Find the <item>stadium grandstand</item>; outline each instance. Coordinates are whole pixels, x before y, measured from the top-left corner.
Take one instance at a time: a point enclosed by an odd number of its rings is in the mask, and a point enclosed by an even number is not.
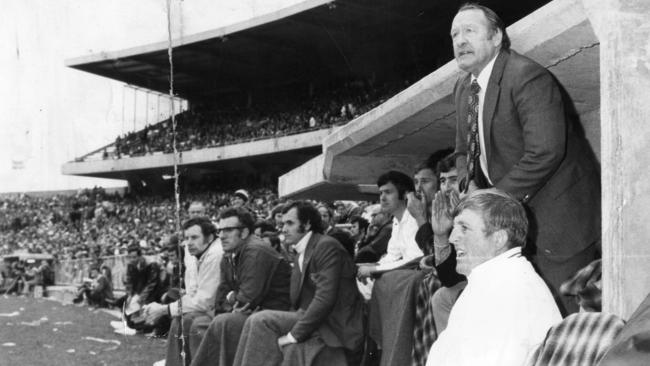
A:
[[[548,152],[558,162],[544,179],[534,177],[537,191],[517,197],[511,192],[479,190],[480,170],[459,166],[463,156],[452,152],[457,139],[456,112],[461,94],[454,91],[470,87],[456,82],[461,74],[449,36],[452,21],[462,1],[308,0],[247,21],[165,42],[66,60],[68,67],[127,83],[130,87],[166,94],[170,87],[169,47],[173,48],[174,92],[187,105],[174,116],[115,137],[113,142],[61,166],[64,174],[128,180],[126,192],[112,193],[96,187],[69,195],[0,197],[0,255],[26,249],[31,253],[55,253],[59,264],[57,275],[70,285],[91,269],[80,264],[113,263],[113,285],[133,293],[127,274],[144,261],[140,252],[162,261],[168,247],[180,254],[175,221],[193,217],[207,228],[190,221],[185,233],[201,231],[200,260],[211,258],[213,220],[227,256],[217,263],[230,266],[233,284],[239,286],[237,261],[244,263],[244,251],[226,250],[228,244],[250,240],[250,231],[275,250],[276,260],[294,262],[291,289],[303,310],[320,306],[301,289],[306,280],[320,296],[333,283],[330,309],[319,321],[331,320],[340,304],[365,298],[366,316],[358,325],[359,341],[354,352],[337,355],[360,365],[421,363],[428,360],[475,356],[481,351],[456,352],[467,335],[480,334],[485,319],[495,321],[475,343],[484,345],[502,319],[540,320],[529,315],[539,309],[553,310],[526,355],[544,357],[544,346],[552,346],[555,327],[578,319],[570,313],[590,311],[584,299],[595,300],[594,314],[608,311],[627,318],[647,294],[648,271],[623,264],[647,264],[646,247],[632,242],[638,256],[622,245],[624,237],[640,238],[626,232],[628,222],[642,227],[624,196],[610,189],[620,178],[611,163],[628,147],[601,137],[601,125],[621,136],[615,117],[602,115],[612,97],[604,80],[611,75],[612,45],[601,44],[602,30],[586,0],[519,1],[489,0],[482,3],[503,17],[514,51],[532,59],[522,66],[545,70],[540,94],[552,94],[553,102],[536,109],[527,101],[501,114],[500,127],[522,116],[543,131],[548,111],[571,116],[555,120],[571,135],[575,130],[587,147],[578,153],[595,166],[581,162],[566,177],[570,182],[546,202],[551,206],[567,193],[580,181],[595,191],[598,173],[603,177],[602,198],[584,193],[574,207],[602,207],[602,212],[590,211],[603,227],[585,247],[577,248],[576,228],[564,237],[552,224],[539,230],[540,217],[563,218],[561,210],[535,211],[539,192],[551,188],[570,152],[564,145],[562,128],[555,128]],[[176,348],[184,323],[182,307],[179,321],[169,304],[149,303],[143,309],[149,326],[154,313],[173,318],[168,336],[166,359],[155,364],[176,364],[176,357],[190,357]],[[275,352],[290,344],[319,339],[319,329],[300,339],[290,331],[255,343],[255,333],[238,338],[237,353],[268,348]],[[498,24],[490,23],[489,12],[472,8],[488,21],[476,27],[490,35],[477,41],[501,61],[513,54],[491,43],[493,34],[505,34]],[[498,98],[529,98],[530,85],[503,85],[512,95],[499,94],[500,83],[489,95],[484,89],[480,108],[496,107]],[[554,285],[542,270],[570,265],[585,253],[588,264]],[[437,333],[436,295],[456,287],[448,309],[445,332]],[[496,282],[493,275],[507,268],[504,261],[525,263],[532,281],[510,287],[524,271],[513,271]],[[442,188],[443,174],[461,172],[468,173],[473,189]],[[525,149],[548,135],[517,126],[503,136],[517,135]],[[279,313],[266,308],[253,313],[245,325],[267,327]],[[210,320],[217,325],[238,310],[237,286],[222,297],[232,306]],[[308,262],[322,251],[333,251],[329,260],[338,272],[321,274],[319,259]],[[209,265],[202,264],[202,275],[184,273],[196,288],[210,282]],[[476,113],[467,112],[472,129],[467,138],[480,139],[475,127],[490,131]],[[582,340],[610,342],[605,336],[576,327]],[[465,107],[479,112],[479,78]],[[182,258],[163,265],[181,282]],[[534,248],[542,231],[555,235],[551,246]],[[521,296],[520,290],[537,283],[544,297]],[[180,195],[172,198],[176,163],[180,169]],[[523,299],[530,302],[504,311],[504,303]],[[525,79],[524,72],[511,65],[511,78]],[[593,222],[573,214],[577,226],[587,227]],[[506,202],[490,210],[480,199]],[[129,252],[132,262],[109,262]],[[486,353],[512,351],[489,344]],[[354,295],[340,296],[346,280]],[[455,275],[456,284],[442,283],[447,274]],[[358,258],[364,244],[372,256]],[[639,186],[623,189],[633,198]],[[487,58],[478,70],[492,70]],[[572,311],[561,302],[577,300]],[[470,153],[468,167],[481,155]],[[466,314],[478,314],[477,321],[467,321]],[[647,320],[650,296],[643,303]],[[493,296],[492,287],[508,296]],[[381,204],[375,206],[379,189],[381,185]],[[374,248],[381,238],[384,251]],[[354,331],[351,321],[341,328]],[[570,288],[582,279],[582,289]],[[563,338],[559,346],[573,347]],[[466,55],[457,50],[458,62]],[[629,221],[621,224],[620,213]]]

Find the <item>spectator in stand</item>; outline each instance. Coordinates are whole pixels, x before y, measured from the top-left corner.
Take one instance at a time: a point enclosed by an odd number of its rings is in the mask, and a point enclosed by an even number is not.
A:
[[[190,335],[190,343],[198,343],[196,352],[193,356],[192,365],[198,366],[216,364],[226,366],[232,365],[245,321],[251,313],[264,309],[285,311],[290,309],[289,290],[291,266],[279,253],[263,243],[259,237],[253,234],[253,218],[249,211],[241,207],[228,209],[221,213],[218,228],[225,255],[221,261],[221,282],[218,289],[215,310],[217,314],[213,320],[205,324],[207,330],[203,339]]]
[[[236,191],[235,192],[231,199],[231,206],[235,208],[241,207],[245,207],[249,201],[250,197],[249,193],[245,190],[244,189],[240,189]]]
[[[416,236],[416,240],[421,249],[429,255],[420,262],[420,267],[427,272],[418,290],[416,301],[416,318],[414,335],[413,366],[421,366],[425,364],[428,352],[437,335],[446,325],[435,323],[436,311],[440,311],[432,301],[432,297],[439,292],[440,283],[448,287],[452,286],[465,279],[455,272],[455,262],[432,270],[435,265],[428,262],[424,259],[433,259],[435,252],[443,245],[449,245],[447,240],[450,229],[451,220],[446,220],[443,228],[432,232],[432,227],[439,228],[440,216],[454,210],[448,209],[441,211],[441,200],[446,198],[448,203],[449,195],[442,196],[454,188],[450,183],[456,171],[454,165],[455,157],[450,149],[439,151],[433,154],[417,169],[415,181],[419,181],[419,198],[409,193],[408,208],[417,219],[419,226]],[[432,183],[429,178],[433,178],[436,183]],[[453,194],[458,194],[457,187]],[[449,312],[441,311],[443,315]],[[438,234],[437,240],[435,234]]]
[[[418,228],[416,220],[407,209],[407,194],[415,189],[412,179],[406,174],[395,171],[390,171],[379,177],[377,184],[379,188],[381,205],[384,212],[393,215],[393,227],[386,254],[377,264],[359,265],[360,291],[367,296],[370,287],[371,293],[369,304],[369,335],[379,346],[381,350],[381,365],[404,365],[411,363],[411,352],[413,345],[413,333],[415,310],[415,294],[424,274],[418,268],[417,262],[423,255],[422,250],[418,247],[415,237]],[[375,277],[382,275],[373,282],[369,277]]]
[[[367,220],[360,216],[356,215],[350,218],[350,223],[351,225],[350,230],[350,234],[354,242],[355,252],[356,253],[367,233],[367,229],[369,224]]]
[[[381,211],[381,206],[377,204],[377,209],[371,213],[371,222],[368,228],[366,236],[360,244],[359,249],[355,257],[355,263],[377,263],[381,257],[386,254],[388,243],[391,237],[392,229],[391,215]]]
[[[220,281],[220,262],[223,255],[223,250],[216,236],[217,230],[210,220],[206,217],[197,217],[187,220],[183,225],[184,234],[187,239],[189,253],[197,258],[197,265],[198,271],[196,288],[189,289],[180,300],[166,305],[154,302],[144,307],[147,324],[155,324],[160,318],[166,314],[172,318],[172,323],[168,333],[167,346],[167,354],[165,362],[167,366],[183,365],[180,353],[182,349],[181,337],[184,338],[186,361],[189,362],[196,349],[190,341],[189,335],[197,336],[199,329],[193,325],[195,320],[200,324],[202,319],[211,319],[213,314],[216,296],[216,291]],[[182,320],[184,334],[180,334]]]
[[[270,219],[272,219],[275,224],[275,231],[281,232],[282,228],[282,214],[283,204],[277,204],[272,210],[270,215]]]
[[[316,354],[320,363],[330,365],[344,365],[348,359],[351,364],[358,364],[363,339],[362,302],[355,288],[354,265],[344,249],[336,240],[322,234],[320,214],[309,202],[297,201],[285,205],[283,212],[283,233],[287,243],[295,246],[297,255],[292,272],[290,295],[293,311],[264,310],[251,315],[245,322],[234,362],[235,366],[252,365],[308,365]]]
[[[354,257],[354,242],[352,238],[348,232],[340,229],[335,226],[334,221],[334,211],[329,205],[322,203],[317,206],[318,211],[321,217],[321,221],[324,228],[323,233],[334,238],[344,247],[351,257]]]
[[[432,346],[426,364],[432,366],[496,365],[500,366],[523,365],[530,354],[544,339],[550,327],[563,319],[548,287],[535,271],[532,265],[521,253],[528,234],[528,219],[523,205],[505,192],[492,189],[474,191],[459,204],[455,211],[450,242],[455,245],[457,252],[457,270],[468,277],[468,284],[452,308],[447,327]]]

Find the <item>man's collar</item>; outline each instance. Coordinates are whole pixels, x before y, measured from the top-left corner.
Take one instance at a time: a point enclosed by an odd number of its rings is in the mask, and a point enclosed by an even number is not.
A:
[[[499,54],[499,52],[497,52],[493,58],[491,60],[483,69],[476,78],[472,74],[472,80],[476,80],[483,91],[486,90],[496,59]]]
[[[305,234],[294,247],[294,249],[297,253],[299,255],[304,252],[308,243],[312,236],[312,232],[311,230]]]
[[[210,248],[218,239],[219,238],[215,238],[212,242],[210,242],[207,246],[202,252],[195,256],[199,262],[202,258],[203,258],[205,254]]]
[[[514,258],[522,257],[521,250],[523,249],[519,246],[509,249],[502,253],[480,264],[473,269],[469,276],[474,276],[474,274],[479,273],[483,271],[488,270],[493,267],[500,269],[502,261]]]

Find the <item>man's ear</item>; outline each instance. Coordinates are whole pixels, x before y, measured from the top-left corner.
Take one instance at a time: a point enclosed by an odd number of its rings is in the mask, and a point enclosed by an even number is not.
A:
[[[491,40],[495,46],[498,45],[500,49],[502,43],[503,37],[503,32],[498,28],[493,31],[491,36]]]
[[[244,239],[248,238],[251,234],[250,228],[244,227],[241,232],[241,238]]]
[[[491,234],[492,240],[496,250],[500,252],[505,251],[508,249],[508,245],[509,241],[508,235],[506,231],[502,229],[500,229]]]

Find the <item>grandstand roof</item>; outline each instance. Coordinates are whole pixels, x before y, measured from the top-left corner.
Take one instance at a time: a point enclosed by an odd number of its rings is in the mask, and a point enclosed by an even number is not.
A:
[[[453,14],[462,1],[400,0],[306,0],[298,4],[242,22],[174,40],[174,87],[177,94],[186,99],[201,99],[214,94],[269,88],[300,82],[389,74],[399,72],[421,70],[420,76],[427,74],[451,58],[448,30]],[[143,46],[70,59],[65,62],[67,66],[167,94],[169,88],[169,73],[167,41]],[[484,1],[502,15],[508,24],[546,1],[542,0],[521,0],[515,7],[502,0]]]

